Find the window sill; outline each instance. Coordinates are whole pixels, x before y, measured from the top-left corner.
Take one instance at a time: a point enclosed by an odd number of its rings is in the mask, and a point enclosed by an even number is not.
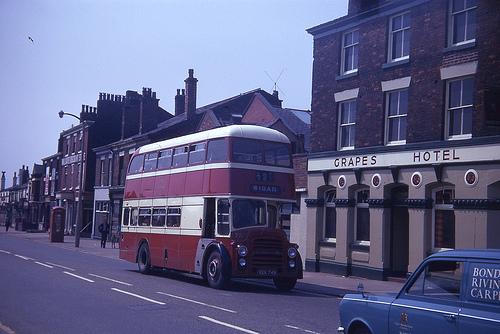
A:
[[[388,142],[387,141],[386,146],[397,146],[404,145],[406,144],[406,140],[401,140],[403,141],[398,141]]]
[[[463,140],[467,140],[472,138],[472,136],[471,134],[468,134],[464,135],[460,135],[452,136],[447,138],[448,141]]]
[[[386,63],[382,65],[382,69],[388,69],[407,64],[411,63],[409,58],[404,58],[406,59],[402,59]]]
[[[358,75],[358,71],[356,70],[357,71],[353,72],[338,75],[335,79],[337,80],[337,81],[354,77]]]
[[[335,248],[336,246],[336,240],[332,240],[326,239],[319,242],[320,247],[321,246]]]
[[[351,147],[341,147],[337,150],[340,151],[351,151],[355,149],[355,147],[353,146]]]
[[[369,242],[355,242],[351,244],[351,249],[352,251],[369,252],[370,250],[370,246]]]
[[[464,50],[476,47],[476,42],[477,41],[473,40],[462,44],[452,45],[443,49],[443,53],[446,53],[451,52]]]

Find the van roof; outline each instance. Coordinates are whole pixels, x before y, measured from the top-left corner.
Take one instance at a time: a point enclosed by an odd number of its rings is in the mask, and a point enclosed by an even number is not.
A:
[[[433,254],[428,258],[441,257],[448,257],[452,258],[460,257],[464,258],[481,259],[487,259],[500,260],[500,249],[460,249],[456,250],[452,250],[439,252]]]

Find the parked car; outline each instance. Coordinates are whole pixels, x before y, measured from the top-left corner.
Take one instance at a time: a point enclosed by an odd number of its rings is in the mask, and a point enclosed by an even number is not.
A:
[[[340,326],[337,333],[353,334],[404,333],[467,333],[496,334],[500,333],[500,250],[479,250],[456,250],[439,252],[426,258],[406,282],[399,293],[390,295],[374,295],[363,293],[345,295],[340,304]]]

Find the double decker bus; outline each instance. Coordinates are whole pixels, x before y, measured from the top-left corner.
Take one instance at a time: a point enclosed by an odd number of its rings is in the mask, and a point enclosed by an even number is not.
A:
[[[206,279],[212,288],[224,289],[232,278],[272,278],[276,287],[281,290],[291,290],[302,276],[302,263],[297,245],[289,242],[285,233],[279,226],[282,210],[294,202],[294,177],[291,159],[291,145],[287,137],[276,130],[250,125],[232,125],[146,145],[136,150],[130,161],[126,178],[122,219],[120,247],[120,259],[138,263],[139,272],[148,273],[154,268],[164,268],[199,274]]]

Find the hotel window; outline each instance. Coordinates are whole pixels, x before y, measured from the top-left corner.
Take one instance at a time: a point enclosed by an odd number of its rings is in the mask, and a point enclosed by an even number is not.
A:
[[[352,149],[354,148],[356,117],[356,111],[357,105],[356,100],[348,100],[350,101],[341,102],[339,105],[340,116],[339,119],[339,131],[338,129],[339,137],[339,149]]]
[[[433,248],[437,250],[446,249],[451,249],[455,248],[455,217],[453,207],[453,201],[455,197],[455,193],[453,188],[448,186],[438,189],[433,192],[434,205],[433,216]]]
[[[388,54],[389,58],[388,61],[391,62],[409,58],[410,32],[410,13],[407,12],[402,14],[391,17],[389,24],[389,47]]]
[[[104,158],[101,158],[100,163],[100,177],[99,184],[100,186],[104,186],[105,174],[106,171],[105,166],[105,162]]]
[[[386,144],[406,144],[407,113],[408,107],[408,92],[407,88],[402,90],[390,91],[386,93]]]
[[[450,9],[449,45],[458,45],[470,43],[475,41],[476,33],[476,16],[477,0],[451,0]]]
[[[343,34],[342,51],[342,67],[341,74],[348,74],[357,72],[358,68],[358,61],[359,39],[359,31],[355,30]]]
[[[354,239],[357,244],[370,246],[370,217],[368,201],[369,197],[369,189],[358,190],[355,194],[356,203],[355,212],[355,239]]]
[[[336,197],[336,193],[335,189],[325,192],[325,205],[324,212],[325,210],[324,219],[324,240],[334,242],[336,241],[336,209],[334,201]]]
[[[472,122],[473,104],[474,82],[472,77],[451,80],[447,82],[447,99],[446,103],[447,111],[447,137],[450,139],[462,139],[471,138],[472,134]]]

